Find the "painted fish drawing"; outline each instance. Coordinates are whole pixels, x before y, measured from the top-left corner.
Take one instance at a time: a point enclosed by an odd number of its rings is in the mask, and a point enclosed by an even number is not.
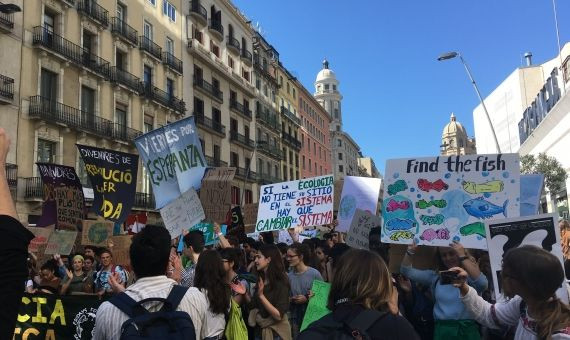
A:
[[[428,241],[428,242],[436,239],[443,240],[449,240],[450,236],[449,230],[447,228],[443,228],[436,230],[435,230],[431,228],[424,230],[420,238],[422,240]]]
[[[475,222],[461,227],[460,230],[460,234],[463,236],[468,236],[476,234],[482,236],[482,237],[486,237],[485,224],[481,222]]]
[[[414,235],[412,232],[408,231],[398,231],[394,233],[393,232],[390,236],[390,239],[394,241],[398,241],[402,239],[412,239]]]
[[[472,199],[464,203],[463,206],[467,213],[472,216],[483,219],[490,218],[494,215],[502,213],[506,217],[508,216],[506,211],[508,204],[508,199],[504,202],[502,206],[499,206],[487,201],[482,197],[477,197],[479,198]]]
[[[408,187],[405,181],[403,180],[399,180],[394,183],[395,184],[388,185],[388,194],[390,195],[394,195],[398,193],[399,192],[406,190]]]
[[[424,225],[429,225],[438,224],[436,225],[442,224],[444,220],[444,216],[442,214],[438,214],[434,216],[425,215],[421,215],[420,218]]]
[[[463,181],[462,186],[465,191],[471,194],[488,193],[495,193],[500,192],[504,189],[504,185],[503,181],[497,180],[492,181],[488,181],[483,183],[478,184],[474,182]]]
[[[389,213],[390,212],[400,209],[405,210],[409,209],[410,206],[408,201],[401,201],[399,202],[391,198],[386,207],[386,209]]]
[[[417,181],[418,188],[423,191],[428,192],[431,190],[434,190],[439,192],[443,190],[447,190],[450,186],[441,179],[439,179],[433,182],[428,181],[430,180],[420,178]]]
[[[421,200],[415,203],[416,208],[423,209],[433,206],[437,208],[444,208],[448,205],[447,204],[446,200],[443,199],[426,201],[427,200],[422,199]]]
[[[407,230],[412,228],[416,226],[416,224],[413,220],[407,219],[396,218],[389,220],[386,224],[386,229],[390,231],[403,230]]]

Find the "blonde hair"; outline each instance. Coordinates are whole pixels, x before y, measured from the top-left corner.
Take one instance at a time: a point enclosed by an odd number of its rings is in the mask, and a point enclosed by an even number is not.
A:
[[[387,310],[392,293],[393,287],[390,273],[385,263],[379,255],[371,251],[365,250],[352,249],[343,254],[336,265],[328,300],[328,308],[333,311],[338,304],[345,303],[358,304],[368,309]]]

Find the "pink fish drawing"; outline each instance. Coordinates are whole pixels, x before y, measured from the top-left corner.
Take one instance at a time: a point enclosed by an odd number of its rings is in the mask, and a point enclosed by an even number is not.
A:
[[[409,205],[410,206],[408,201],[403,201],[399,202],[393,199],[389,199],[391,200],[388,202],[386,210],[389,212],[391,212],[400,209],[405,210],[409,209]]]
[[[436,230],[435,230],[431,228],[424,230],[421,236],[420,237],[421,240],[427,241],[429,242],[437,239],[442,240],[449,240],[450,238],[450,234],[448,229],[447,228],[443,228]]]

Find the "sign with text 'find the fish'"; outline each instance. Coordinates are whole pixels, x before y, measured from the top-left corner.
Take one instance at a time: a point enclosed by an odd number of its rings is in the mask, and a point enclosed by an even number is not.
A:
[[[386,169],[383,209],[382,242],[410,244],[414,238],[417,244],[437,246],[445,246],[454,241],[460,242],[467,248],[487,249],[484,220],[520,216],[520,164],[518,154],[490,154],[484,155],[443,156],[428,158],[418,158],[387,160]]]
[[[267,185],[261,187],[258,213],[255,231],[260,232],[293,228],[299,226],[304,227],[315,226],[332,223],[333,219],[333,207],[334,183],[332,175],[327,175],[294,181],[284,182]]]

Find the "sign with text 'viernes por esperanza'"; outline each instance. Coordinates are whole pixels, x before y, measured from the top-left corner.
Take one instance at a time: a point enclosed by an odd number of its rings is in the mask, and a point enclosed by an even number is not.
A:
[[[277,183],[262,186],[260,190],[260,195],[256,226],[256,232],[261,232],[299,227],[306,227],[333,223],[333,207],[334,185],[332,174],[324,176],[316,177],[293,181]]]
[[[201,181],[207,166],[198,137],[198,132],[195,126],[194,117],[190,116],[147,133],[135,139],[135,143],[153,188],[157,209],[161,208],[191,188],[198,190],[201,185]]]
[[[382,242],[410,244],[414,238],[417,244],[436,246],[446,246],[453,241],[461,242],[466,248],[487,249],[487,243],[485,235],[485,220],[520,216],[520,163],[518,154],[490,154],[486,155],[441,156],[437,157],[387,160],[386,169],[383,208]]]

